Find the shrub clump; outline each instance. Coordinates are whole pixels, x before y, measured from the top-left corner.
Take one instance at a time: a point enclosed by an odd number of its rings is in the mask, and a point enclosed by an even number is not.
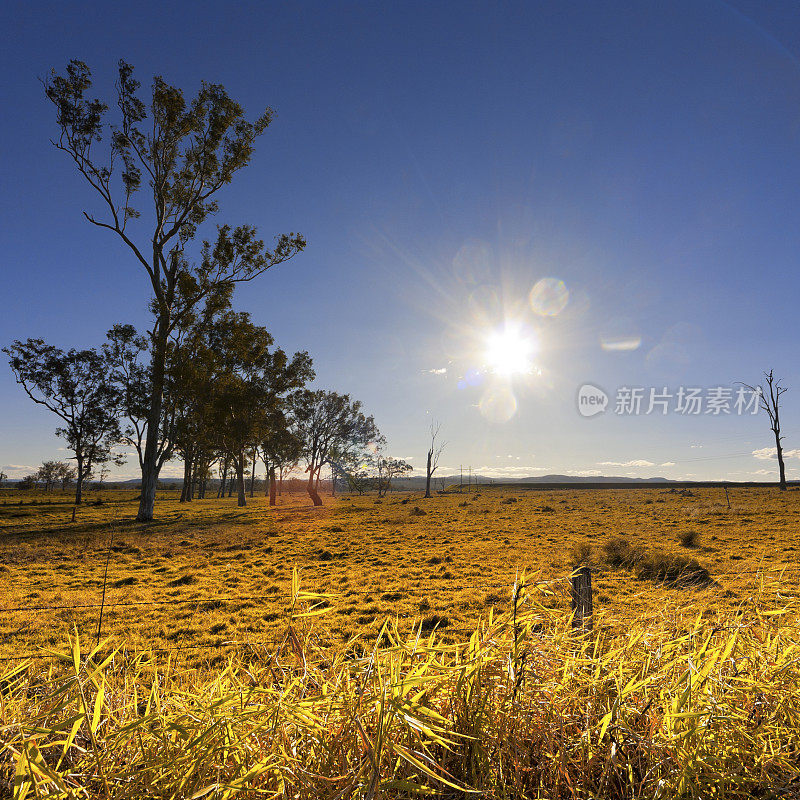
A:
[[[574,545],[570,553],[571,567],[577,567],[587,565],[591,565],[594,561],[594,551],[592,545],[585,542]]]
[[[606,563],[613,567],[621,567],[631,569],[639,579],[649,579],[659,581],[674,587],[706,586],[713,582],[709,572],[697,560],[678,555],[674,555],[661,551],[648,551],[639,546],[631,545],[624,537],[614,537],[606,542],[603,547]]]
[[[693,530],[682,531],[679,537],[679,541],[682,547],[691,548],[698,546],[699,532]]]
[[[710,573],[694,559],[690,559],[683,556],[674,556],[657,551],[647,555],[638,565],[636,569],[637,578],[657,580],[675,587],[706,586],[712,583]]]
[[[644,552],[641,548],[633,546],[624,537],[618,536],[610,539],[604,543],[603,548],[605,559],[608,564],[613,567],[623,567],[632,568],[645,556]]]

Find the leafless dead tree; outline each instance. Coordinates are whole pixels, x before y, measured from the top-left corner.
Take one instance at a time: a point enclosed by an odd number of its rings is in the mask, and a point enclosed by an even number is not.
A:
[[[747,384],[742,384],[747,388],[759,394],[760,398],[760,408],[766,412],[770,421],[770,428],[775,436],[776,450],[779,469],[779,488],[785,492],[787,488],[783,452],[780,419],[780,398],[789,389],[781,385],[779,378],[775,378],[772,370],[765,374],[766,389],[761,385],[755,387]]]
[[[430,446],[427,454],[426,473],[426,485],[425,498],[431,498],[431,483],[432,477],[438,466],[438,462],[441,454],[446,446],[447,442],[437,442],[441,427],[440,423],[433,421],[430,427]]]

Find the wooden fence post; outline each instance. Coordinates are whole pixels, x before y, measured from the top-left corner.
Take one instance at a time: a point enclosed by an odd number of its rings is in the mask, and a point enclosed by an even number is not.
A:
[[[572,620],[572,628],[587,631],[592,629],[593,602],[592,597],[591,571],[588,566],[580,566],[570,575],[571,585],[571,594],[573,615]]]

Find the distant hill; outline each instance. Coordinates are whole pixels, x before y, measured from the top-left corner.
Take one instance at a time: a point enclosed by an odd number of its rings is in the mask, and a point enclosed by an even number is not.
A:
[[[514,482],[523,483],[556,483],[560,484],[567,483],[671,483],[676,481],[662,477],[637,478],[627,477],[603,476],[574,476],[553,474],[551,475],[523,478],[514,480],[499,479],[499,482],[506,483]]]
[[[712,480],[706,481],[676,480],[658,476],[643,478],[616,476],[584,476],[553,474],[524,477],[493,477],[472,474],[472,485],[504,487],[559,488],[579,487],[592,488],[623,488],[627,486],[649,486],[668,485],[674,488],[687,487],[718,486],[722,484],[759,487],[777,485],[777,481],[746,481]],[[424,491],[426,480],[424,475],[393,479],[392,486],[395,491]],[[456,487],[462,482],[461,475],[441,475],[435,474],[432,484],[432,490]],[[138,489],[142,481],[135,478],[123,481],[106,481],[103,487],[108,489],[117,488]],[[182,478],[164,478],[159,480],[159,485],[165,488],[177,489],[183,486]],[[305,479],[293,478],[291,482],[294,491],[303,491]],[[7,487],[13,487],[19,480],[12,478],[4,482]],[[216,490],[219,484],[219,479],[211,479],[208,485]],[[337,492],[347,491],[340,479],[337,485]],[[791,487],[800,487],[800,481],[789,481]],[[463,475],[463,487],[467,487],[468,475]],[[263,489],[263,479],[258,479],[259,492]],[[325,490],[329,491],[329,481],[324,480]],[[98,488],[93,484],[91,488]]]
[[[662,477],[640,478],[605,476],[574,476],[554,474],[518,478],[510,477],[490,477],[482,475],[472,475],[472,483],[480,485],[509,485],[514,484],[525,485],[529,484],[544,485],[585,484],[635,484],[674,483],[675,481]],[[424,476],[413,476],[415,477],[395,479],[392,485],[398,489],[415,489],[424,488],[426,480]],[[461,475],[434,475],[434,484],[437,489],[443,485],[448,486],[460,484],[462,480]],[[467,475],[463,475],[463,485],[467,485]]]

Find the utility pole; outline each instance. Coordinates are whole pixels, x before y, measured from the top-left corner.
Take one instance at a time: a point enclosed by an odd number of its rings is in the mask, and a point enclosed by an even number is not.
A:
[[[471,480],[472,468],[470,464],[469,468],[468,481],[468,493],[472,492],[471,491]]]
[[[463,465],[460,465],[460,492],[463,492]]]

